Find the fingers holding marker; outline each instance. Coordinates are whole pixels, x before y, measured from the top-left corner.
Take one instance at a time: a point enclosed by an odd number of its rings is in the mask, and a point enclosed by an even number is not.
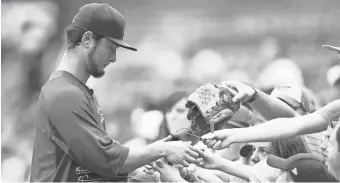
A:
[[[223,143],[221,142],[223,141],[219,140],[213,145],[212,149],[217,150],[219,149],[221,144]]]
[[[213,133],[208,133],[206,134],[201,137],[203,140],[203,141],[207,141],[208,142],[214,139],[215,138],[215,134]]]
[[[215,140],[210,141],[207,145],[208,148],[211,148],[216,144],[217,140],[213,139]]]

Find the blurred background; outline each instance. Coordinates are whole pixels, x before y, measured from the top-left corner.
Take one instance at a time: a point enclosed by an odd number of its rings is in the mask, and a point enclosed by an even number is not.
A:
[[[290,83],[308,87],[318,95],[322,105],[339,96],[339,90],[334,90],[336,78],[340,75],[338,71],[329,74],[329,69],[333,66],[339,64],[336,53],[320,48],[324,44],[340,46],[340,0],[244,0],[240,1],[224,0],[189,0],[185,1],[177,0],[168,1],[150,0],[137,1],[129,0],[72,0],[18,1],[2,0],[1,5],[1,88],[1,143],[2,181],[27,181],[31,159],[35,125],[34,113],[37,99],[41,87],[56,68],[65,48],[65,41],[64,29],[69,25],[81,6],[90,2],[107,3],[114,7],[123,14],[127,22],[125,40],[139,49],[137,53],[121,49],[117,52],[117,62],[109,66],[104,77],[100,79],[90,79],[87,84],[92,87],[104,112],[109,135],[122,143],[138,138],[154,140],[161,136],[165,113],[172,104],[168,97],[178,91],[190,92],[205,81],[219,82],[225,80],[237,80],[248,83],[267,91],[276,85]],[[139,141],[135,141],[131,144],[144,144]]]

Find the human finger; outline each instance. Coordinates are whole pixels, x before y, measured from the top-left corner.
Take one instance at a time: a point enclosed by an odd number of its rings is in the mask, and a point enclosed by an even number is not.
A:
[[[202,141],[206,141],[206,143],[208,143],[212,140],[216,138],[216,133],[208,133],[204,135],[200,138],[204,140]]]
[[[223,141],[219,140],[213,145],[212,149],[218,149],[222,142]]]
[[[232,81],[224,81],[220,84],[223,86],[230,87],[230,88],[234,88],[238,89],[238,84],[236,82]]]
[[[157,160],[154,165],[155,168],[156,166],[162,168],[164,168],[164,161],[160,160]]]
[[[190,147],[188,148],[190,148],[187,152],[188,155],[194,158],[198,158],[199,156],[198,150],[199,152],[199,150],[193,147],[188,146]]]
[[[215,138],[214,140],[213,140],[208,144],[207,145],[208,148],[212,148],[215,144],[217,141]]]
[[[144,165],[144,167],[148,169],[152,169],[152,165],[146,164],[148,165]]]
[[[243,92],[239,92],[238,94],[233,97],[232,101],[236,103],[237,102],[242,101],[242,100],[246,95],[247,94]]]
[[[160,172],[162,171],[162,168],[158,166],[155,165],[154,168],[155,171]]]
[[[214,150],[220,150],[226,148],[228,148],[233,142],[228,139],[224,139],[226,140],[223,140],[219,147],[216,147],[218,148]]]
[[[211,141],[213,140],[211,139],[203,139],[203,137],[200,138],[204,145],[206,145]]]
[[[171,140],[172,138],[171,134],[170,136],[169,134],[168,136],[158,141],[161,142],[167,142]]]
[[[185,160],[182,160],[180,164],[184,166],[185,167],[189,167],[190,164]]]
[[[196,161],[196,159],[188,155],[186,155],[185,157],[184,155],[184,160],[190,163],[195,163]]]
[[[232,116],[233,116],[234,113],[229,109],[224,109],[218,113],[210,120],[209,121],[208,123],[210,124],[214,124],[219,122],[223,120]]]

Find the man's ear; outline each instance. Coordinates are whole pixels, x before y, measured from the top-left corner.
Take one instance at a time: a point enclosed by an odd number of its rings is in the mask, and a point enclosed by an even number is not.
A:
[[[87,48],[89,48],[91,45],[93,41],[93,33],[90,31],[88,31],[84,33],[82,37],[82,45],[83,45]]]

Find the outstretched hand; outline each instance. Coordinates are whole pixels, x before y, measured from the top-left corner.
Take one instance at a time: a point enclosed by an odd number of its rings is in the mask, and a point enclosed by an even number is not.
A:
[[[253,87],[249,86],[237,81],[225,81],[223,82],[222,82],[221,86],[232,88],[238,89],[236,90],[238,91],[237,94],[234,96],[233,101],[234,102],[248,102],[253,99],[254,95],[256,94],[256,90]]]
[[[163,160],[165,159],[159,159],[161,160],[157,160],[154,164],[153,167],[156,171],[160,173],[160,177],[163,182],[183,182],[184,180],[181,176],[178,168],[170,165],[165,161]]]
[[[203,151],[199,151],[200,157],[201,158],[197,159],[197,165],[203,168],[207,169],[211,169],[213,170],[218,169],[219,165],[220,167],[221,157],[210,152],[208,151],[210,150],[201,150]]]
[[[184,167],[188,167],[190,163],[195,163],[197,158],[199,157],[198,150],[194,147],[191,144],[191,142],[173,141],[171,142],[164,142],[163,145],[164,145],[163,149],[165,149],[165,154],[166,154],[164,158],[169,162],[173,164],[180,164],[184,166]]]
[[[225,130],[220,130],[216,131],[213,133],[209,133],[207,134],[202,136],[201,139],[202,139],[204,144],[207,145],[208,148],[211,148],[215,150],[220,150],[228,147],[233,143],[233,133],[234,133],[233,129],[223,129]]]

